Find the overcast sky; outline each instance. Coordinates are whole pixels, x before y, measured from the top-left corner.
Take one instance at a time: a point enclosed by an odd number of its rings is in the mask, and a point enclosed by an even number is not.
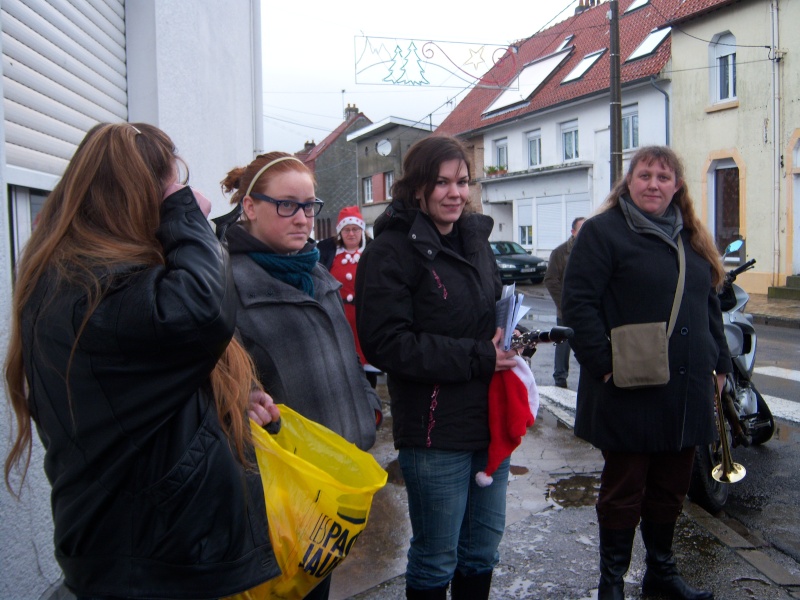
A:
[[[470,81],[467,71],[482,58],[488,59],[496,48],[530,36],[538,30],[573,15],[577,0],[530,0],[524,3],[422,0],[388,3],[363,0],[336,2],[329,0],[305,0],[301,2],[282,2],[262,0],[262,26],[265,150],[299,151],[307,140],[319,142],[343,121],[344,107],[353,103],[374,123],[391,116],[438,125],[463,97]],[[454,74],[445,77],[429,64],[423,74],[416,70],[416,80],[408,83],[413,69],[403,61],[400,53],[391,61],[392,50],[408,54],[408,40],[434,41],[427,45],[415,43],[414,56],[423,61],[422,51],[433,47],[438,61],[455,65]],[[385,70],[379,75],[363,67],[382,44],[383,56],[380,64]],[[401,65],[406,65],[405,84],[373,84],[399,75]]]

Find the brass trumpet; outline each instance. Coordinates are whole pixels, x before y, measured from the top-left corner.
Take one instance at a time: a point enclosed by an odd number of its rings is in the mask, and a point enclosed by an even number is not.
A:
[[[721,396],[715,370],[713,376],[715,396],[714,396],[717,421],[717,426],[720,440],[721,452],[721,463],[713,467],[711,474],[714,479],[722,483],[736,483],[745,477],[746,473],[746,469],[740,464],[733,462],[731,454],[730,446],[725,418],[721,401]]]

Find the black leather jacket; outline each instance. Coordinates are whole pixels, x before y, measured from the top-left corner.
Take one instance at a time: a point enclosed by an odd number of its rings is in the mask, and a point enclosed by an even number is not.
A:
[[[30,388],[29,407],[46,451],[44,469],[51,483],[56,553],[68,587],[78,595],[136,598],[217,598],[254,587],[280,572],[270,545],[262,485],[257,471],[246,471],[232,453],[217,416],[208,377],[234,332],[236,297],[227,257],[187,187],[164,200],[158,237],[164,247],[165,265],[145,268],[137,266],[107,274],[103,281],[110,286],[80,335],[74,354],[70,355],[88,307],[85,293],[78,286],[56,285],[54,278],[44,276],[24,310],[22,325],[24,362]]]

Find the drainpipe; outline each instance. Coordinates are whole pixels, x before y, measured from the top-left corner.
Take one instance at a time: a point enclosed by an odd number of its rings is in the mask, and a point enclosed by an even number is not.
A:
[[[670,145],[670,118],[669,114],[670,104],[670,100],[669,96],[666,92],[655,84],[656,79],[653,75],[650,80],[651,85],[659,92],[663,94],[665,98],[665,145],[668,146]]]
[[[779,286],[780,258],[780,185],[781,151],[782,137],[780,131],[780,86],[779,65],[782,55],[779,49],[779,27],[778,0],[771,0],[772,33],[772,85],[773,89],[772,108],[773,159],[773,240],[774,238],[772,277],[772,286]]]
[[[253,158],[263,152],[264,144],[264,109],[262,51],[261,22],[261,3],[254,0],[251,4],[251,16],[253,25],[251,29],[251,44],[252,50],[251,73],[250,72],[253,98]]]

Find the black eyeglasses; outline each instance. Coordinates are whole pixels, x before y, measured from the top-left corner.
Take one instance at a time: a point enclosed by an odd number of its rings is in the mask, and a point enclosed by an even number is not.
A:
[[[282,217],[293,217],[301,208],[305,216],[309,218],[313,217],[319,214],[325,202],[317,198],[313,202],[304,203],[288,200],[279,200],[260,193],[251,192],[250,196],[258,200],[269,202],[276,205],[277,214]]]

